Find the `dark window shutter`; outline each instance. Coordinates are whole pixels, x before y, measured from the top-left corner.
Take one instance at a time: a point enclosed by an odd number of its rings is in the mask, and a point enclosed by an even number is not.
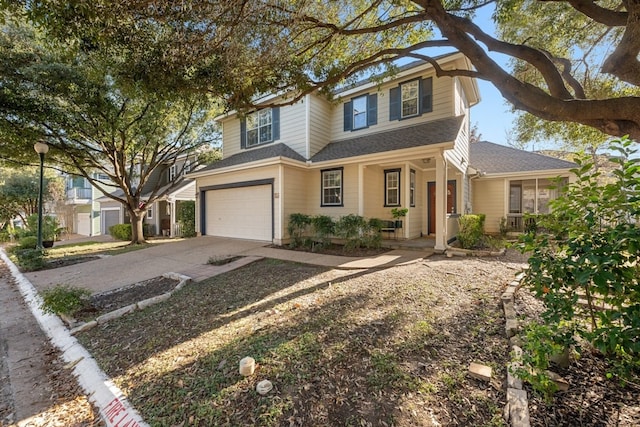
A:
[[[395,87],[390,89],[389,98],[389,121],[399,120],[400,116],[400,107],[401,109],[400,102],[400,87]]]
[[[246,138],[247,140],[246,131],[246,121],[243,117],[243,119],[241,119],[240,127],[241,139],[241,147],[242,149],[246,148]]]
[[[273,107],[272,110],[272,138],[274,141],[280,139],[280,116],[279,107]]]
[[[352,130],[353,109],[351,101],[344,103],[344,131],[348,131]]]
[[[377,125],[377,94],[369,94],[367,102],[367,126]]]
[[[433,111],[433,80],[431,77],[424,79],[420,79],[420,94],[419,94],[421,105],[421,113],[427,113]]]

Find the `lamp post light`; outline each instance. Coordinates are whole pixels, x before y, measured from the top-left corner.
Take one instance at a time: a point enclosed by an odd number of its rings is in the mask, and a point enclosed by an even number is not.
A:
[[[38,209],[38,218],[37,241],[37,249],[42,251],[43,247],[42,229],[43,213],[43,188],[44,182],[43,175],[43,171],[45,154],[48,152],[49,148],[47,144],[42,142],[38,142],[34,144],[34,150],[39,154],[40,162],[40,171]]]

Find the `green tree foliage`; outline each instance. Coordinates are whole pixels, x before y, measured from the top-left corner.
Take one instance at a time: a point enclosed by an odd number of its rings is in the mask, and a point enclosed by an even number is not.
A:
[[[13,15],[5,21],[0,37],[0,118],[0,152],[15,161],[31,162],[34,157],[32,146],[35,140],[45,141],[52,148],[47,155],[48,162],[54,162],[65,171],[82,175],[93,185],[126,207],[132,222],[132,242],[144,242],[143,221],[147,206],[170,189],[157,177],[180,156],[192,154],[215,139],[216,130],[212,122],[214,104],[208,95],[152,90],[132,77],[126,55],[114,49],[79,49],[77,44],[58,45],[47,40],[44,35]],[[152,52],[147,52],[150,58],[149,69],[154,67]],[[96,171],[109,179],[97,179]],[[177,173],[174,184],[183,178]]]
[[[342,0],[323,2],[268,0],[257,2],[230,0],[211,2],[184,1],[172,8],[161,0],[116,2],[104,0],[77,0],[73,2],[16,0],[5,4],[7,8],[19,8],[28,3],[27,14],[61,40],[89,51],[106,47],[120,52],[128,81],[152,85],[160,90],[199,91],[223,96],[230,107],[250,107],[256,95],[296,88],[287,102],[293,102],[316,89],[325,89],[366,72],[381,68],[394,72],[393,62],[401,57],[419,58],[433,63],[438,76],[473,77],[490,81],[516,109],[528,112],[542,119],[583,124],[606,134],[640,139],[640,64],[637,45],[640,34],[637,23],[640,7],[636,2],[614,0],[541,2],[530,0],[464,0],[456,1],[434,0]],[[445,70],[438,67],[430,48],[458,49],[469,58],[476,70]],[[494,23],[501,25],[499,37],[476,25],[476,11],[489,7]],[[514,70],[502,66],[495,60],[497,55],[513,59]],[[600,61],[584,60],[600,56]]]
[[[539,1],[527,0],[516,0],[499,5],[498,25],[500,36],[507,42],[518,43],[525,39],[527,46],[533,47],[545,53],[557,63],[561,71],[569,73],[577,81],[578,92],[584,92],[583,97],[591,99],[602,99],[625,96],[640,96],[640,89],[615,78],[601,74],[601,65],[605,55],[603,50],[620,42],[623,32],[621,27],[613,27],[594,21],[584,14],[575,9],[567,2],[550,2],[542,8]],[[573,122],[546,121],[526,112],[520,112],[516,125],[516,137],[519,141],[530,142],[541,140],[557,140],[567,151],[587,151],[593,157],[606,143],[609,136],[598,129]],[[514,74],[523,81],[545,88],[544,74],[523,59],[516,58],[513,62]],[[619,8],[620,1],[609,1],[599,2],[600,6],[614,10]],[[564,62],[563,58],[571,58],[572,62]]]
[[[30,167],[27,167],[19,169],[5,168],[0,168],[0,229],[12,219],[18,217],[22,220],[23,224],[27,224],[27,217],[38,212],[39,176],[39,169]],[[60,189],[64,187],[63,180],[49,171],[44,178],[43,197],[45,204],[59,199],[62,195]]]
[[[553,203],[554,214],[540,218],[542,228],[565,230],[562,236],[531,232],[523,238],[522,250],[533,253],[529,260],[530,268],[525,271],[524,281],[545,304],[544,321],[552,333],[544,333],[562,344],[572,343],[576,335],[591,343],[604,354],[626,367],[640,367],[640,298],[640,227],[640,161],[636,145],[626,138],[613,143],[610,148],[618,153],[619,168],[613,172],[614,180],[606,184],[598,184],[598,172],[594,172],[592,162],[578,159],[578,167],[574,171],[576,182],[568,185]]]

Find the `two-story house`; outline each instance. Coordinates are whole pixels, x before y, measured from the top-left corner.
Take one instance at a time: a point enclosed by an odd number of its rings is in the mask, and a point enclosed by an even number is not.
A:
[[[103,234],[103,228],[101,220],[99,199],[104,196],[104,193],[92,185],[89,180],[81,176],[73,175],[65,175],[65,187],[66,195],[64,203],[64,207],[58,209],[57,214],[62,223],[67,229],[71,233],[89,236],[93,236]],[[109,183],[109,178],[105,175],[99,173],[95,173],[94,178],[103,182]],[[108,185],[107,188],[113,188]]]
[[[144,220],[146,231],[150,236],[161,236],[182,237],[182,230],[177,218],[177,206],[182,202],[195,200],[195,180],[183,176],[192,170],[193,156],[181,155],[173,163],[157,168],[151,175],[145,185],[145,190],[142,195],[142,200],[146,201],[151,195],[152,189],[156,189],[155,194],[161,195],[147,206],[147,213]],[[129,214],[122,204],[106,196],[99,199],[102,222],[102,228],[105,234],[109,234],[109,227],[122,223],[131,223]],[[119,188],[114,194],[121,197],[124,193]]]
[[[223,160],[189,175],[196,179],[197,223],[199,234],[269,241],[282,244],[287,241],[287,222],[291,213],[320,214],[336,217],[353,213],[370,218],[391,219],[391,209],[395,207],[409,208],[398,238],[408,239],[433,234],[436,250],[444,250],[447,242],[456,232],[457,214],[470,210],[468,170],[469,162],[469,109],[480,100],[476,80],[466,77],[436,77],[433,66],[419,60],[402,67],[394,77],[383,81],[365,81],[335,94],[336,102],[315,94],[309,94],[293,105],[263,108],[242,116],[235,111],[218,118],[223,130]],[[436,62],[444,69],[472,69],[470,62],[460,52],[439,57]],[[265,105],[277,104],[278,98],[265,99]]]

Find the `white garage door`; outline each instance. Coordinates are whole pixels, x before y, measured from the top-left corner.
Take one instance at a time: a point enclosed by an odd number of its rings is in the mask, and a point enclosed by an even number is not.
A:
[[[271,185],[259,185],[255,186],[212,190],[206,192],[206,215],[205,234],[216,236],[255,240],[271,241],[273,231]]]
[[[78,221],[77,226],[76,234],[88,236],[91,234],[91,223],[90,225],[91,217],[91,213],[78,213],[77,216]]]

